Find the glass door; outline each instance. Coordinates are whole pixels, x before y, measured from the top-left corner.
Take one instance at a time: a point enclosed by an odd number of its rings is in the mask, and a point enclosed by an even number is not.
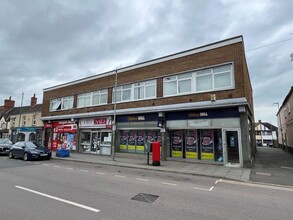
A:
[[[225,156],[224,161],[226,165],[236,166],[240,166],[241,164],[241,148],[240,133],[240,129],[224,129],[223,131],[224,149],[225,153],[224,154]]]
[[[100,154],[100,133],[98,132],[92,132],[91,135],[91,153],[94,154]]]

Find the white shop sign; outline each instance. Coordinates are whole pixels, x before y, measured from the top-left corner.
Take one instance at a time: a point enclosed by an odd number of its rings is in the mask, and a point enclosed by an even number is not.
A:
[[[82,128],[111,128],[111,119],[109,118],[89,118],[85,119],[80,119],[79,122],[79,127]]]

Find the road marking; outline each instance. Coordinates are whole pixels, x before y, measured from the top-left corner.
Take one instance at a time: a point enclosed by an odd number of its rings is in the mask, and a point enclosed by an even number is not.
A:
[[[48,166],[49,166],[49,164],[43,164],[41,165]]]
[[[136,180],[148,182],[149,180],[148,179],[136,178]]]
[[[100,175],[105,175],[105,173],[99,172],[95,172]]]
[[[60,168],[60,166],[55,166],[57,165],[53,166],[56,168]]]
[[[161,182],[162,184],[167,185],[173,186],[177,186],[177,184],[165,182]]]
[[[88,170],[80,170],[78,171],[84,172],[88,172]]]
[[[197,187],[193,187],[193,189],[205,191],[212,191],[214,187],[212,185],[212,187],[208,189],[204,188]]]
[[[221,183],[226,183],[230,184],[241,185],[253,187],[263,188],[268,189],[272,189],[286,191],[293,192],[293,188],[287,188],[286,186],[282,187],[284,186],[270,185],[266,185],[258,183],[253,183],[241,182],[229,180],[220,180]]]
[[[257,172],[256,171],[256,175],[269,176],[271,176],[271,173]]]
[[[288,169],[293,170],[293,167],[281,166],[282,169]]]
[[[122,178],[126,178],[126,176],[116,175],[115,176],[115,177]]]
[[[62,202],[68,204],[81,208],[94,212],[100,212],[100,210],[84,205],[67,200],[47,194],[33,190],[23,187],[19,186],[15,186],[16,188],[24,190],[41,196],[45,197]]]
[[[72,170],[74,169],[70,167],[66,167],[67,168],[65,169]]]
[[[220,181],[222,180],[220,179],[219,179],[214,183],[216,184]]]

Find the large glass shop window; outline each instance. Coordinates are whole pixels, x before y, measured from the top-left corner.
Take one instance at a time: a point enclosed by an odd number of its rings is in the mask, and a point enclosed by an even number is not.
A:
[[[198,157],[198,152],[197,154],[198,149],[197,144],[197,130],[187,130],[186,133],[186,139],[185,143],[186,149],[186,158],[195,159],[199,158]]]
[[[182,158],[183,156],[183,131],[172,131],[171,134],[171,151],[172,157],[176,158]]]
[[[120,131],[120,147],[119,151],[121,152],[140,153],[144,153],[144,145],[146,137],[146,132],[144,131]],[[152,139],[152,137],[149,138]]]
[[[214,134],[213,130],[209,129],[205,130],[200,130],[200,135],[201,135],[200,139],[201,155],[201,159],[204,160],[214,160]]]

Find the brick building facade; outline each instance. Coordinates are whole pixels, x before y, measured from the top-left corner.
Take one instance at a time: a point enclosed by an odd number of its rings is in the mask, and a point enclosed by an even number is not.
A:
[[[233,38],[134,65],[60,85],[44,89],[42,115],[46,130],[45,135],[45,144],[54,149],[61,147],[66,147],[79,152],[109,155],[113,152],[111,146],[115,147],[115,151],[141,154],[145,153],[145,142],[150,141],[161,141],[161,159],[171,159],[189,161],[205,161],[235,166],[250,166],[251,160],[255,152],[255,144],[253,133],[253,95],[244,50],[243,36]]]

